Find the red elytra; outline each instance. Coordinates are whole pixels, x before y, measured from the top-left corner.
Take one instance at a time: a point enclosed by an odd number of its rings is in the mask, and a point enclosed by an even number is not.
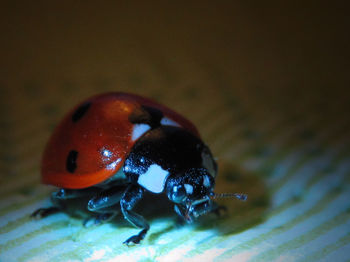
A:
[[[199,137],[199,134],[195,126],[188,120],[179,114],[165,106],[146,98],[137,95],[118,92],[98,95],[91,97],[78,105],[66,115],[54,131],[45,149],[42,161],[42,165],[41,174],[43,183],[69,189],[77,189],[86,188],[101,183],[115,174],[122,166],[133,145],[137,141],[132,141],[132,133],[134,125],[129,119],[130,114],[138,110],[142,110],[141,107],[146,106],[162,111],[163,115]],[[73,172],[67,171],[67,157],[73,149],[78,154]],[[102,154],[103,151],[109,154]],[[78,120],[73,121],[74,117]]]

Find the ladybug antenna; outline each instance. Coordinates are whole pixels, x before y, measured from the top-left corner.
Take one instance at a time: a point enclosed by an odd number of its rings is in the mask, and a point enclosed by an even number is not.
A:
[[[214,191],[211,197],[212,199],[221,198],[231,198],[233,197],[239,199],[237,200],[246,201],[248,197],[248,195],[247,194],[233,193],[214,193]]]

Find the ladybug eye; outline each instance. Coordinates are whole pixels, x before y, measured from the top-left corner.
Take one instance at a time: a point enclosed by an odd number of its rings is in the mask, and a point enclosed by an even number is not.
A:
[[[172,188],[171,192],[169,192],[168,196],[172,201],[176,203],[180,203],[184,201],[186,198],[186,190],[184,186],[180,185],[177,185]]]

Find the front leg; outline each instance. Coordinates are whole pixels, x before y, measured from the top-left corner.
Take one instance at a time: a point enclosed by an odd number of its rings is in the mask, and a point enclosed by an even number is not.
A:
[[[140,215],[132,211],[131,211],[138,201],[143,197],[144,189],[139,186],[134,185],[130,185],[126,190],[120,202],[121,210],[123,214],[125,219],[138,228],[143,228],[137,235],[132,236],[122,243],[127,245],[131,244],[139,244],[141,240],[143,240],[146,234],[150,227],[146,220]]]
[[[64,189],[62,188],[57,191],[52,193],[51,196],[51,201],[53,205],[52,207],[44,208],[40,208],[35,211],[31,214],[31,217],[38,219],[40,219],[64,210],[65,208],[65,204],[64,202],[69,199],[71,199],[83,197],[93,194],[97,192],[97,189],[93,188],[81,189],[80,190]]]
[[[213,213],[219,217],[221,217],[221,211],[226,212],[227,212],[227,208],[224,206],[218,205],[216,202],[212,201],[205,201],[199,204],[190,206],[190,208],[187,208],[183,206],[179,205],[175,205],[174,208],[175,212],[179,215],[178,216],[188,223],[192,223],[193,221],[199,217],[208,213]]]

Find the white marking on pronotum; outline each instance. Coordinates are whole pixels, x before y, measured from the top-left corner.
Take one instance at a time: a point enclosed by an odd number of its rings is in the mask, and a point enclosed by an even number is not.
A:
[[[215,178],[216,174],[216,173],[213,160],[212,158],[207,152],[203,151],[202,152],[201,156],[202,158],[202,165],[207,169],[211,176]]]
[[[166,117],[163,117],[160,122],[162,126],[163,125],[167,125],[170,126],[180,127],[180,124]]]
[[[210,181],[208,176],[206,175],[204,176],[203,177],[203,185],[208,188],[209,186],[210,188]]]
[[[154,193],[160,193],[163,191],[165,184],[167,178],[169,174],[169,172],[163,169],[158,165],[154,164],[152,164],[145,173],[139,176],[138,180],[138,184],[139,184],[148,190]]]
[[[189,195],[193,193],[193,186],[189,184],[184,184],[185,189],[187,194]]]
[[[149,130],[151,127],[147,124],[142,123],[140,124],[135,124],[133,128],[132,136],[132,140],[134,141],[136,140]]]

